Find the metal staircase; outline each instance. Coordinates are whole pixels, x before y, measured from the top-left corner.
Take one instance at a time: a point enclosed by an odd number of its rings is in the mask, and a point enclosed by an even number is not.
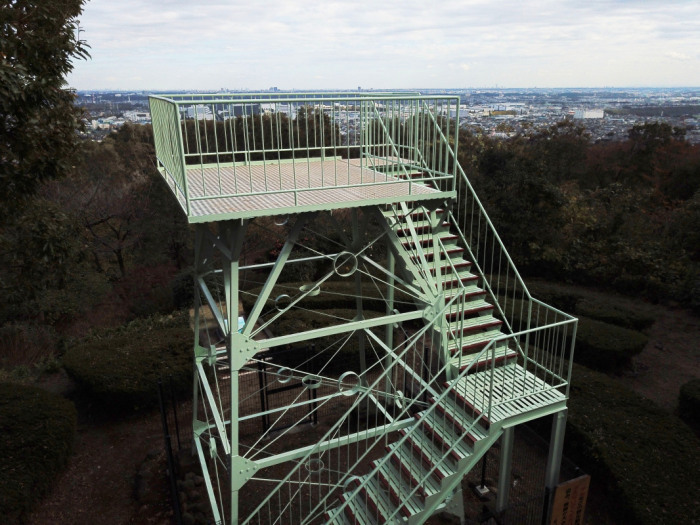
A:
[[[508,453],[515,425],[556,413],[546,486],[556,483],[576,327],[576,319],[532,297],[455,157],[459,138],[459,100],[451,96],[425,97],[415,93],[169,95],[150,98],[159,170],[191,223],[196,224],[194,336],[194,438],[215,522],[235,524],[338,524],[423,523],[441,508],[461,513],[461,481],[491,446],[504,436],[497,509],[507,506]],[[245,265],[244,246],[257,219],[269,218],[286,236],[273,261]],[[305,361],[276,361],[277,350],[303,344],[313,349],[315,370]],[[316,264],[314,278],[292,285],[280,282],[282,273],[295,264]],[[270,381],[276,390],[301,392],[285,406],[254,405],[257,398],[265,399]],[[336,409],[319,429],[308,429],[309,442],[298,437],[310,415],[330,408]],[[338,234],[310,247],[307,239],[319,236],[312,223],[322,215]],[[328,305],[350,296],[355,304],[351,314],[313,307],[323,297]],[[357,362],[339,370],[337,358],[352,343]],[[261,279],[255,292],[244,289],[245,271]],[[237,322],[242,297],[252,301],[241,323]],[[258,387],[245,382],[255,374],[268,374]],[[269,421],[258,434],[248,431],[253,421]],[[210,338],[211,329],[225,337],[221,345]],[[369,315],[364,301],[383,305]],[[289,422],[279,431],[273,423],[284,419]],[[300,322],[302,315],[314,320],[310,327]]]
[[[518,364],[516,349],[510,348],[503,330],[503,321],[494,315],[494,306],[485,299],[487,293],[478,283],[484,277],[471,272],[472,263],[465,258],[465,250],[458,245],[458,236],[450,232],[449,218],[444,209],[431,210],[421,207],[409,210],[399,204],[381,212],[395,236],[394,246],[403,251],[404,271],[429,297],[446,302],[458,298],[462,299],[443,310],[444,321],[439,328],[443,335],[437,338],[446,377],[454,378],[437,386],[434,382],[425,388],[435,393],[428,396],[428,408],[413,415],[415,423],[399,431],[400,439],[386,447],[387,458],[373,461],[367,474],[353,478],[339,498],[339,508],[325,513],[326,523],[347,524],[421,523],[454,495],[457,486],[503,432],[503,423],[516,416],[521,419],[544,408],[561,406],[566,400],[561,391],[549,389],[547,384]],[[517,392],[518,402],[511,397]]]

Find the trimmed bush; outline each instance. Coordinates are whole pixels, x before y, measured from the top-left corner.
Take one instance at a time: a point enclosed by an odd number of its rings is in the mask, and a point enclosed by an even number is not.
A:
[[[655,317],[648,313],[637,311],[632,309],[608,300],[595,297],[583,297],[576,303],[575,310],[576,314],[615,325],[636,330],[643,330],[649,328],[655,321]]]
[[[91,336],[68,349],[63,359],[65,369],[96,403],[116,409],[137,409],[151,407],[157,404],[157,381],[172,376],[175,388],[180,392],[188,391],[192,381],[193,361],[193,335],[188,323],[186,313],[172,316],[135,321],[119,329]]]
[[[696,378],[688,382],[681,386],[679,396],[679,414],[681,418],[693,428],[700,429],[700,379]]]
[[[651,402],[604,375],[576,364],[573,373],[565,447],[566,453],[584,469],[592,474],[592,482],[601,485],[609,500],[616,503],[609,508],[621,523],[637,523],[643,525],[694,523],[700,522],[700,507],[697,502],[697,468],[700,463],[700,448],[697,437],[680,419],[669,414]]]
[[[580,317],[578,326],[574,361],[601,371],[617,371],[631,362],[632,357],[640,353],[648,341],[648,337],[637,331],[586,318]]]
[[[611,324],[583,317],[579,317],[574,356],[574,361],[600,371],[613,372],[618,371],[630,363],[632,358],[641,352],[648,342],[648,337],[640,332]],[[505,300],[506,312],[509,316],[515,330],[522,330],[526,328],[527,306],[526,301],[512,300]],[[538,321],[533,310],[533,322]],[[520,314],[524,314],[525,319],[521,319]]]
[[[0,383],[0,467],[0,514],[4,523],[21,523],[26,515],[40,498],[47,493],[59,472],[65,467],[73,449],[77,417],[74,405],[65,399],[34,387],[5,383]]]

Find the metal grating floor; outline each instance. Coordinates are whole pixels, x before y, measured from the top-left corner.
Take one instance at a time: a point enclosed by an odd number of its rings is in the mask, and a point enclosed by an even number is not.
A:
[[[419,181],[407,180],[369,168],[366,160],[361,164],[359,159],[342,160],[336,159],[326,160],[302,159],[294,162],[289,161],[243,165],[239,166],[189,167],[187,171],[187,185],[190,203],[190,222],[202,222],[227,218],[245,218],[266,215],[272,215],[318,209],[333,209],[368,205],[377,203],[437,198],[444,197],[445,193],[430,187]],[[370,160],[378,168],[383,163]],[[408,175],[420,175],[414,171]],[[184,199],[180,197],[180,202],[184,206]]]

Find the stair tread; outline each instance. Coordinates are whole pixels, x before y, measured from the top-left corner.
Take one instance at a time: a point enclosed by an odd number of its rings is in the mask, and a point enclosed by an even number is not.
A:
[[[392,523],[399,514],[397,511],[398,507],[394,505],[385,489],[381,487],[377,477],[367,477],[364,489],[365,490],[364,497],[360,497],[365,501],[368,510],[377,523],[386,523],[390,521],[390,516],[394,515],[391,519]]]
[[[426,461],[430,463],[430,469],[439,477],[447,477],[455,472],[453,459],[449,455],[445,457],[445,453],[442,449],[442,446],[432,437],[425,433],[424,429],[417,427],[415,431],[411,432],[404,446],[409,447],[413,446],[417,456],[420,450],[421,455]]]
[[[452,391],[439,403],[438,407],[451,417],[461,428],[463,432],[471,432],[477,438],[481,439],[486,435],[480,427],[487,431],[490,426],[490,421],[473,407],[471,403],[458,395],[456,392]],[[430,398],[431,403],[435,403],[435,398]],[[478,418],[478,425],[473,424]],[[445,383],[449,391],[449,384]]]
[[[348,502],[343,512],[345,514],[344,518],[348,520],[355,525],[375,525],[375,523],[364,504],[359,501],[357,497],[351,497],[349,493],[345,493],[340,495],[341,503]],[[352,517],[348,516],[349,513]]]
[[[490,362],[493,357],[498,361],[509,360],[517,357],[517,352],[507,347],[507,341],[503,341],[496,344],[493,352],[487,351],[482,354],[480,351],[469,354],[457,354],[449,360],[454,366],[458,366],[462,370],[474,363],[474,373],[481,370],[480,366]]]
[[[399,446],[393,443],[390,447],[395,455],[399,460],[403,467],[418,484],[421,490],[428,496],[439,493],[441,489],[439,482],[435,478],[423,464],[423,463],[417,460],[415,455],[408,446]]]
[[[491,315],[483,315],[460,320],[453,321],[448,324],[448,330],[452,333],[457,334],[461,331],[462,332],[471,330],[484,329],[494,326],[500,326],[503,322]]]
[[[494,339],[503,335],[500,329],[491,329],[484,332],[480,332],[470,333],[459,338],[459,337],[452,339],[448,342],[448,350],[452,351],[456,351],[460,349],[464,349],[479,344],[485,344]]]
[[[408,514],[414,515],[422,511],[424,507],[419,498],[419,491],[414,489],[411,485],[405,481],[397,467],[390,461],[386,461],[379,469],[377,474],[380,480],[380,485],[384,486],[381,480],[385,481],[389,485],[385,488],[389,491],[390,499],[392,493]],[[397,503],[392,500],[395,505]]]
[[[449,307],[445,310],[445,314],[452,316],[459,315],[464,311],[466,316],[473,312],[493,309],[493,305],[482,298],[476,297],[478,298],[468,298],[464,301],[456,301]]]
[[[450,448],[461,458],[465,458],[471,455],[473,451],[471,447],[471,440],[465,435],[447,418],[442,415],[435,408],[431,413],[426,415],[422,422],[430,426],[440,437],[443,441],[443,447]],[[473,433],[469,432],[475,440],[480,439],[483,435]]]

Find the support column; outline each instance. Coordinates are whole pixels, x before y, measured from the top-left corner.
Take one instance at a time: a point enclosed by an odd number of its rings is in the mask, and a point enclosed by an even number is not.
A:
[[[549,519],[551,512],[552,497],[559,481],[560,472],[567,415],[567,408],[556,413],[553,417],[548,458],[545,481],[545,503],[543,517],[543,523],[549,523]]]
[[[512,457],[514,438],[514,431],[515,427],[509,427],[504,429],[501,440],[499,466],[498,489],[496,503],[496,512],[501,513],[507,508],[509,500],[509,492],[511,485],[511,477]]]

